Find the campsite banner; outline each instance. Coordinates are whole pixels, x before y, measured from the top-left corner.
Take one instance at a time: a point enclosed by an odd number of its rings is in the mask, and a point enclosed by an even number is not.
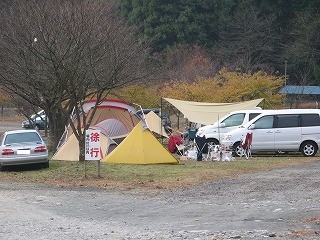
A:
[[[101,160],[101,151],[100,134],[100,130],[86,130],[85,143],[85,160]]]

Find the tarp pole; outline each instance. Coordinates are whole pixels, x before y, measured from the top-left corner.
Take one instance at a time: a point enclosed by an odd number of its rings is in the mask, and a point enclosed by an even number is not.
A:
[[[163,111],[162,113],[163,110],[162,103],[163,105],[162,98],[161,96],[160,103],[160,120],[161,118],[160,124],[161,134],[163,137],[162,127],[162,119]],[[161,142],[163,145],[163,138],[162,136],[161,138]]]
[[[219,140],[218,138],[219,142],[219,145],[221,145],[220,142],[221,144],[220,133],[220,127],[219,114],[218,115],[218,136]]]
[[[131,104],[138,106],[142,113],[144,123],[149,130],[149,127],[145,117],[145,114],[144,113],[141,105],[134,103]]]

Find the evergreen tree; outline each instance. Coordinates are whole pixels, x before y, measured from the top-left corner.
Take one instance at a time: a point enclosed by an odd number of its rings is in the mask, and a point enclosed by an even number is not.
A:
[[[196,1],[188,0],[184,1],[176,0],[152,0],[148,1],[132,0],[121,0],[119,8],[120,14],[126,18],[129,24],[135,24],[139,26],[145,37],[152,40],[153,44],[152,43],[153,50],[157,52],[162,51],[174,45],[189,44],[198,44],[212,47],[217,39],[217,29],[218,19],[215,1],[207,0]]]

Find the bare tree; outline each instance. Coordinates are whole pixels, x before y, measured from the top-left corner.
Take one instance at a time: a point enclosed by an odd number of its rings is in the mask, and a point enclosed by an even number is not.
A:
[[[192,82],[198,77],[208,78],[214,76],[218,72],[219,66],[219,62],[213,60],[210,56],[210,52],[206,49],[197,45],[190,46],[188,45],[183,45],[172,49],[163,54],[165,56],[161,56],[163,65],[162,71],[160,74],[162,78],[168,81],[172,80]]]
[[[318,10],[314,13],[301,11],[296,13],[296,20],[293,27],[292,31],[288,34],[291,40],[285,47],[284,57],[291,62],[289,71],[292,73],[293,77],[296,81],[295,82],[300,84],[301,78],[309,77],[308,82],[306,82],[306,85],[320,85],[320,24],[319,20],[320,16],[320,11]]]
[[[287,98],[287,102],[289,106],[289,108],[301,108],[301,105],[308,104],[307,102],[311,100],[313,100],[317,101],[316,96],[314,100],[313,98],[315,97],[311,94],[307,94],[304,90],[309,84],[310,80],[310,75],[311,77],[310,71],[311,73],[311,67],[307,67],[303,69],[302,69],[296,77],[296,78],[301,80],[299,82],[297,85],[298,87],[296,92],[295,93],[291,93],[291,97],[290,94]]]
[[[83,99],[96,98],[96,106],[106,96],[110,90],[144,79],[148,76],[146,69],[147,50],[143,43],[137,38],[135,29],[127,26],[115,14],[116,7],[108,1],[93,1],[87,0],[81,1],[27,0],[29,1],[18,1],[2,11],[0,31],[4,34],[0,40],[0,80],[7,90],[18,95],[26,101],[42,108],[46,111],[50,124],[50,138],[52,145],[56,146],[67,122],[69,122],[78,140],[81,151],[79,160],[84,160],[85,131],[89,126],[93,116],[87,116],[83,114],[82,103]],[[76,114],[78,122],[74,124],[69,116],[72,111]]]
[[[226,67],[233,69],[242,69],[245,73],[249,70],[270,70],[266,63],[272,62],[275,55],[277,53],[276,44],[279,40],[274,27],[275,18],[273,15],[267,16],[263,16],[256,7],[248,3],[244,3],[235,13],[231,21],[225,24],[225,28],[220,31],[220,35],[223,40],[219,43],[220,47],[218,53],[225,63]]]

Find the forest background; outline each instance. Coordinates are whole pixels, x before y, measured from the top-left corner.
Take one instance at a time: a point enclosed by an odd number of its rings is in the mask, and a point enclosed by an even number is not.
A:
[[[152,107],[159,102],[159,96],[172,97],[193,101],[226,102],[248,100],[260,97],[267,97],[268,101],[275,107],[283,106],[284,97],[276,93],[283,85],[320,85],[320,0],[281,0],[277,1],[257,0],[212,0],[186,1],[174,0],[168,1],[152,0],[148,1],[130,0],[118,0],[114,2],[117,13],[124,18],[127,24],[137,26],[139,33],[148,44],[153,58],[158,63],[150,67],[157,69],[152,80],[148,79],[141,88],[141,83],[133,84],[115,92],[116,97],[120,97],[129,101],[138,102],[145,107]],[[15,2],[12,0],[4,0],[3,3]],[[2,99],[6,99],[6,94],[2,94]]]
[[[287,61],[287,70],[291,83],[301,83],[301,79],[308,79],[308,83],[319,85],[320,77],[319,57],[320,23],[319,10],[320,0],[281,0],[277,1],[257,0],[218,0],[182,1],[178,0],[166,1],[154,0],[148,1],[126,0],[120,0],[120,14],[126,18],[128,24],[136,24],[145,38],[151,41],[152,52],[165,53],[168,60],[172,55],[180,53],[180,60],[185,59],[187,53],[194,55],[191,49],[182,46],[199,46],[203,52],[204,57],[208,57],[216,67],[211,70],[213,71],[222,67],[227,67],[234,70],[239,68],[243,71],[254,70],[263,70],[273,73],[279,71],[284,74],[284,66]],[[206,72],[205,76],[209,76],[213,73]],[[183,78],[187,78],[182,74],[176,74]],[[203,68],[198,71],[203,73]]]
[[[276,94],[278,89],[285,84],[296,85],[320,85],[320,18],[319,13],[320,1],[314,0],[306,1],[288,0],[271,1],[261,0],[234,0],[166,1],[154,0],[150,1],[120,0],[119,13],[126,19],[128,24],[138,25],[140,32],[147,41],[151,42],[152,52],[163,60],[165,64],[164,70],[160,74],[159,81],[168,82],[165,89],[166,95],[188,100],[224,102],[247,100],[259,97],[267,97],[274,107],[280,106],[283,101],[283,97]],[[134,96],[133,92],[139,91],[137,87],[129,87],[126,96]],[[273,82],[262,77],[263,75],[275,79],[279,80]],[[244,81],[248,76],[252,77],[251,81]],[[140,96],[146,97],[140,88]],[[285,77],[280,81],[279,76]],[[152,102],[145,105],[152,105]],[[224,84],[228,83],[229,87]]]

